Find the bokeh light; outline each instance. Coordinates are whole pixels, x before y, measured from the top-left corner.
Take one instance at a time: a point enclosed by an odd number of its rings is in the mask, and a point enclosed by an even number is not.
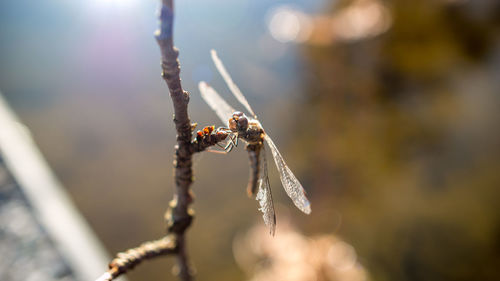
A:
[[[390,14],[386,7],[381,2],[373,0],[361,0],[355,2],[348,7],[342,10],[333,18],[331,23],[334,35],[340,40],[358,40],[375,36],[385,32],[390,26],[391,21]]]
[[[304,43],[316,45],[329,45],[339,41],[344,42],[355,41],[370,38],[381,34],[387,31],[391,24],[391,16],[387,8],[384,4],[377,0],[356,0],[347,6],[340,9],[330,16],[320,15],[317,16],[307,15],[299,10],[288,6],[281,6],[273,10],[269,18],[268,25],[269,32],[275,40],[285,43],[289,42]]]
[[[272,11],[269,16],[268,25],[269,31],[273,38],[279,41],[284,43],[292,41],[300,41],[307,38],[308,28],[308,18],[304,14],[293,8],[288,6],[280,6]]]

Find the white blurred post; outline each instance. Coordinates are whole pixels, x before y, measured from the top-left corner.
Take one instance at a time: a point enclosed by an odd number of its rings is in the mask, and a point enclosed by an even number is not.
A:
[[[69,264],[79,280],[93,280],[107,269],[107,265],[110,260],[100,242],[84,219],[75,207],[69,196],[55,177],[38,149],[26,127],[21,124],[0,93],[0,151],[3,155],[6,165],[21,188],[34,209],[36,217],[46,230],[60,252]]]

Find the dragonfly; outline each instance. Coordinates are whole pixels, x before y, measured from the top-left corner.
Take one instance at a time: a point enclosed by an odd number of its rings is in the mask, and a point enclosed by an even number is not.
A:
[[[311,214],[311,207],[305,191],[301,184],[289,168],[275,144],[269,135],[265,130],[243,94],[234,82],[219,58],[215,50],[211,50],[211,57],[218,71],[232,93],[248,112],[250,116],[240,111],[235,111],[213,88],[203,81],[199,83],[199,89],[202,97],[210,107],[227,127],[226,130],[232,136],[224,148],[226,152],[230,152],[237,145],[240,138],[246,145],[250,160],[250,175],[247,190],[249,196],[254,196],[256,191],[256,199],[259,203],[259,209],[263,214],[264,223],[269,227],[271,236],[275,234],[276,218],[273,200],[269,182],[267,166],[266,153],[264,143],[267,143],[273,156],[274,161],[279,172],[280,178],[284,189],[295,205],[298,209],[307,214]]]

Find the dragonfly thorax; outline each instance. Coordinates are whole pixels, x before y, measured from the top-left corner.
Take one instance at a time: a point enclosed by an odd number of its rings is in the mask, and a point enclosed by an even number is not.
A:
[[[262,128],[258,122],[259,121],[255,122],[250,121],[249,125],[245,131],[243,132],[238,133],[238,137],[242,138],[250,144],[256,144],[263,145],[264,137],[264,132]]]

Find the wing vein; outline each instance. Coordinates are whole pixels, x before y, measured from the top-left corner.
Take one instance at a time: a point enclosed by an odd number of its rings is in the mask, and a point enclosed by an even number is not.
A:
[[[281,181],[285,190],[287,194],[292,200],[296,207],[306,214],[310,214],[311,212],[310,202],[308,200],[304,189],[298,180],[291,171],[286,164],[283,158],[279,152],[276,146],[269,136],[266,134],[265,138],[270,148],[276,165],[278,169]]]
[[[224,66],[222,62],[217,55],[217,54],[215,50],[211,50],[211,55],[215,65],[221,75],[229,88],[233,94],[237,99],[249,112],[255,119],[257,117],[256,116],[243,94],[238,87],[233,81],[231,77]]]
[[[259,155],[260,161],[260,170],[258,184],[258,192],[256,196],[256,200],[258,200],[260,206],[259,210],[263,213],[263,218],[265,223],[270,229],[270,234],[274,236],[275,233],[276,219],[273,200],[268,177],[267,166],[266,152],[263,145]]]
[[[199,83],[199,88],[201,95],[205,101],[216,113],[219,118],[225,126],[228,126],[228,121],[231,117],[234,112],[234,110],[215,90],[203,81]]]

